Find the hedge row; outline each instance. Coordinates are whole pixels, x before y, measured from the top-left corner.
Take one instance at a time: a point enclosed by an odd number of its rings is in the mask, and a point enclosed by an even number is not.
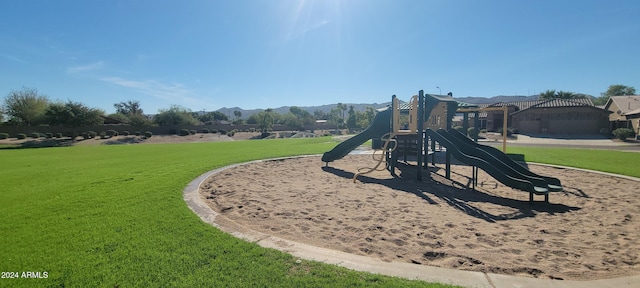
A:
[[[16,139],[25,139],[28,137],[36,139],[43,138],[49,139],[56,138],[62,138],[64,137],[62,133],[44,133],[34,132],[28,135],[25,133],[17,133],[15,136]],[[121,134],[114,130],[109,130],[98,133],[94,131],[88,131],[82,132],[79,136],[85,139],[91,139],[95,138],[99,136],[104,139],[120,135]],[[5,139],[9,139],[10,137],[9,133],[4,133],[0,133],[0,140]],[[153,133],[149,131],[145,131],[144,136],[148,138],[153,136]],[[132,135],[129,131],[123,131],[121,135],[126,136]],[[136,136],[141,136],[143,133],[139,131],[135,131],[134,134]],[[193,130],[193,134],[195,134],[195,130]]]

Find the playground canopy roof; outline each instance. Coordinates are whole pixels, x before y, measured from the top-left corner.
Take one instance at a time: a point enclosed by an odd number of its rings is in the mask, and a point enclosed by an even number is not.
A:
[[[474,108],[479,107],[475,104],[472,104],[460,102],[458,102],[451,96],[443,95],[439,95],[425,94],[425,98],[427,97],[431,97],[441,102],[457,102],[458,104],[458,108],[461,108],[460,104],[467,105],[469,106],[464,106],[464,108]],[[400,103],[399,107],[398,107],[401,112],[405,112],[410,110],[412,105],[408,102],[402,102],[404,103]]]
[[[472,104],[458,101],[458,109],[474,108],[478,108],[481,107],[477,104]]]

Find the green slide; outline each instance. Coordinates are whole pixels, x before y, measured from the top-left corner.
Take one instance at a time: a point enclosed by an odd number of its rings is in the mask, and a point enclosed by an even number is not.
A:
[[[491,163],[484,158],[488,157],[476,151],[478,150],[465,149],[464,144],[458,145],[460,143],[447,134],[445,130],[439,129],[437,132],[429,129],[425,131],[429,137],[438,142],[448,150],[458,160],[466,164],[476,166],[485,171],[498,181],[510,187],[529,192],[534,194],[541,195],[548,194],[549,190],[546,183],[543,179],[538,179],[524,176],[517,173],[513,173],[508,167],[497,162]]]
[[[322,159],[323,162],[331,162],[342,158],[348,154],[353,150],[370,139],[375,138],[379,138],[390,132],[390,125],[392,110],[388,108],[385,110],[378,111],[373,121],[367,129],[356,135],[342,142],[331,150],[323,154]]]
[[[475,142],[457,130],[451,130],[447,132],[459,141],[475,148],[476,149],[481,150],[492,157],[508,166],[514,170],[524,175],[536,178],[542,178],[547,182],[549,190],[553,192],[559,192],[563,190],[560,180],[558,178],[539,175],[529,170],[516,162],[504,153],[498,149],[494,147],[489,146],[480,144]]]
[[[477,148],[473,145],[471,145],[466,141],[461,141],[452,135],[452,130],[441,130],[437,131],[448,140],[457,146],[458,149],[468,155],[472,155],[476,157],[481,158],[500,171],[513,178],[529,181],[537,187],[542,187],[550,190],[545,179],[536,176],[532,173],[521,173],[512,166],[506,164],[485,151]]]

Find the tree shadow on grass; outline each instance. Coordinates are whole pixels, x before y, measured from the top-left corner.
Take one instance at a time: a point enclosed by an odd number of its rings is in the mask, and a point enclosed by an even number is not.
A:
[[[358,176],[357,180],[363,183],[382,185],[394,190],[407,192],[418,196],[432,205],[440,205],[435,199],[439,199],[450,206],[463,212],[470,216],[478,218],[491,223],[502,221],[536,217],[539,213],[558,214],[579,210],[582,208],[553,203],[535,202],[533,205],[527,201],[505,198],[470,189],[464,184],[448,179],[436,173],[431,173],[429,177],[424,177],[422,182],[415,180],[416,167],[400,163],[397,167],[400,172],[397,177],[384,179],[373,178],[365,175]],[[514,209],[513,213],[493,214],[472,204],[476,202],[489,203]],[[343,178],[352,179],[355,173],[332,167],[322,167],[323,171],[330,173]],[[429,167],[430,172],[437,167]]]
[[[19,144],[13,144],[6,146],[0,147],[0,149],[21,149],[40,148],[63,147],[68,147],[74,145],[74,141],[67,139],[47,139],[45,140],[31,140],[23,142]]]

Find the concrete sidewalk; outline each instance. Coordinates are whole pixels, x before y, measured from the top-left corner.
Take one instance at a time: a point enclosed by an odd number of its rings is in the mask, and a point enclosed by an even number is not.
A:
[[[276,237],[249,229],[229,220],[212,210],[202,199],[199,192],[199,187],[208,177],[233,167],[267,160],[260,160],[252,162],[229,166],[210,171],[200,176],[187,185],[183,191],[183,198],[191,210],[195,213],[205,222],[221,230],[234,236],[257,244],[263,247],[276,249],[304,259],[342,266],[351,269],[415,280],[419,280],[457,285],[465,287],[486,287],[490,288],[505,287],[517,287],[521,288],[534,287],[554,287],[573,288],[583,287],[587,288],[606,287],[614,288],[621,287],[640,287],[640,275],[627,277],[588,281],[558,280],[523,277],[442,268],[398,262],[384,262],[377,259],[309,245]]]
[[[639,143],[617,141],[599,135],[579,137],[566,135],[567,136],[559,135],[550,136],[538,135],[530,135],[518,134],[516,136],[517,140],[507,140],[508,143],[540,144],[569,145],[579,145],[608,146],[627,146],[640,145]]]

